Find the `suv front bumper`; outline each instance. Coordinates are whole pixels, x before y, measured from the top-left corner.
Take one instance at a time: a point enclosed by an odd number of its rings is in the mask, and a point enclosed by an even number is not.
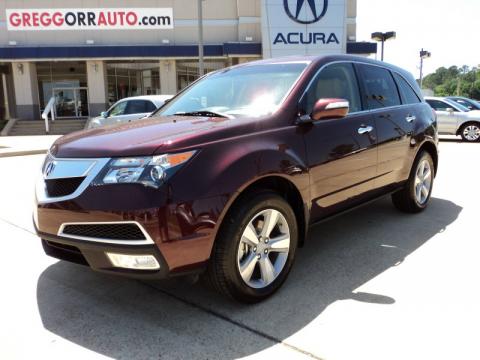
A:
[[[94,270],[100,272],[127,276],[132,278],[147,279],[156,279],[165,278],[170,275],[169,267],[161,253],[155,245],[131,245],[109,244],[70,239],[39,232],[37,231],[38,236],[42,238],[42,245],[46,254],[55,258],[88,266]],[[107,253],[130,255],[149,255],[155,258],[160,268],[154,270],[136,269],[130,269],[114,266],[107,255]]]

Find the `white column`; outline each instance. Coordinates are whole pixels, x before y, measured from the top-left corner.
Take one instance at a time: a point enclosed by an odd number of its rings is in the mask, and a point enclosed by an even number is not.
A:
[[[160,60],[159,65],[160,71],[160,78],[161,94],[168,94],[173,95],[177,93],[177,83],[176,68],[176,64],[175,60]]]
[[[108,106],[107,90],[106,64],[102,61],[97,61],[94,60],[90,61],[86,61],[87,75],[88,94],[89,108],[89,116],[97,116],[101,112],[106,110]]]
[[[20,119],[36,120],[40,119],[39,101],[38,82],[36,68],[36,64],[31,62],[13,62],[13,78],[15,95],[16,111],[16,117]]]

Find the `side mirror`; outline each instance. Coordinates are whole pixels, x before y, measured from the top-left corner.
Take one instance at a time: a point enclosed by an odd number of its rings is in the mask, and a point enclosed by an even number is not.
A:
[[[337,119],[342,118],[348,115],[349,109],[349,103],[346,99],[331,98],[329,99],[319,99],[315,104],[312,111],[310,118],[314,121],[332,119]]]
[[[100,113],[100,116],[104,118],[107,118],[108,116],[108,112],[106,111],[104,111]]]
[[[446,110],[449,114],[453,114],[454,113],[454,109],[452,108],[447,108]]]

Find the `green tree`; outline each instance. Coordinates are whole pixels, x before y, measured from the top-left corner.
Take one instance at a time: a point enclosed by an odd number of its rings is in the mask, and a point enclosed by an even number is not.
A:
[[[455,95],[464,96],[476,99],[480,99],[480,71],[478,67],[470,67],[466,65],[460,66],[462,67],[452,66],[448,68],[444,67],[438,68],[435,72],[426,76],[423,81],[424,88],[433,89],[436,96],[448,96]]]

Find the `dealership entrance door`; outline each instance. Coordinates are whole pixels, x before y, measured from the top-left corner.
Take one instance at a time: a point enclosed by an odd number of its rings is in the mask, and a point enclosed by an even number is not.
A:
[[[89,113],[88,106],[88,92],[87,88],[81,87],[67,87],[63,88],[53,88],[53,95],[55,98],[55,113],[57,117],[62,118],[69,118],[73,117],[77,118],[82,117],[88,117]]]

